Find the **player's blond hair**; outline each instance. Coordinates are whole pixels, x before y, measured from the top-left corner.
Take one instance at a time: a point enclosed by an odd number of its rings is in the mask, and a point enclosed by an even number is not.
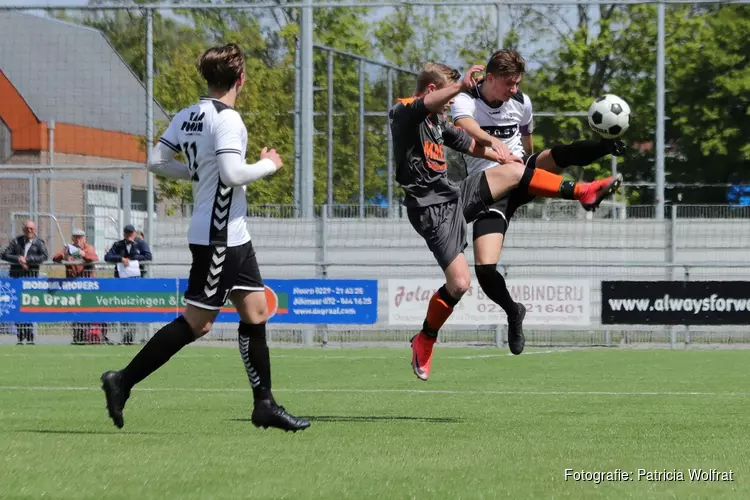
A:
[[[436,87],[441,88],[450,83],[458,81],[460,77],[460,73],[455,69],[441,63],[433,62],[429,62],[424,65],[417,79],[416,93],[419,94],[425,91],[430,84],[434,84]]]
[[[506,75],[523,75],[525,72],[525,60],[517,51],[509,49],[501,49],[494,53],[490,58],[486,66],[486,73],[497,76]]]
[[[231,43],[226,45],[209,48],[198,59],[196,63],[196,67],[206,81],[209,87],[213,89],[225,91],[230,89],[239,79],[244,71],[245,65],[244,55],[242,49],[237,44]]]

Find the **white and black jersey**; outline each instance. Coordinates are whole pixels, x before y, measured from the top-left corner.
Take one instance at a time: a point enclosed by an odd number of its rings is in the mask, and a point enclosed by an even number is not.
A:
[[[246,216],[247,209],[245,185],[276,171],[276,163],[267,157],[252,165],[246,164],[247,132],[239,114],[229,106],[216,99],[204,98],[197,103],[179,112],[171,122],[167,130],[152,150],[148,163],[148,170],[173,178],[192,180],[194,208],[188,232],[188,240],[193,259],[185,299],[188,304],[211,310],[220,310],[231,291],[239,289],[251,292],[262,292],[264,288],[247,227]],[[176,153],[184,153],[188,164],[173,159]]]
[[[473,118],[483,130],[492,136],[500,138],[508,147],[511,153],[522,158],[529,152],[525,152],[522,141],[522,136],[531,135],[533,128],[533,120],[532,105],[528,96],[518,92],[510,99],[497,107],[492,107],[481,95],[481,84],[469,93],[461,93],[455,98],[451,107],[451,112],[454,122],[466,117]],[[490,160],[464,155],[468,174],[484,170],[496,164]]]
[[[188,232],[188,243],[200,245],[222,245],[230,247],[240,246],[250,240],[246,221],[247,205],[245,196],[246,186],[229,186],[221,179],[218,156],[223,155],[235,155],[244,162],[247,146],[247,130],[240,116],[234,109],[215,99],[202,98],[199,102],[180,111],[173,119],[159,142],[177,152],[183,152],[187,160],[188,177],[193,181],[193,213]]]

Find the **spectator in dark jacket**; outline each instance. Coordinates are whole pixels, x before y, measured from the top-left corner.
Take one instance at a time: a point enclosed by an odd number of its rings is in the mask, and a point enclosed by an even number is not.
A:
[[[105,261],[115,263],[115,278],[127,278],[142,277],[142,261],[152,261],[152,255],[149,246],[143,239],[139,238],[133,226],[127,224],[124,228],[124,239],[116,242],[112,246],[105,256]],[[122,323],[121,326],[122,333],[121,337],[124,344],[128,345],[132,344],[135,336],[136,325],[132,323]]]
[[[9,278],[38,277],[40,264],[48,260],[48,252],[45,242],[36,235],[36,224],[30,220],[26,220],[23,227],[23,234],[12,240],[2,253],[2,260],[10,263]],[[33,323],[16,323],[19,346],[25,340],[30,344],[34,345]]]
[[[124,239],[115,242],[107,253],[104,259],[106,262],[117,263],[121,263],[124,271],[128,273],[126,276],[120,276],[120,266],[115,266],[115,277],[135,277],[129,267],[131,261],[152,261],[152,255],[148,244],[143,240],[137,237],[136,229],[131,225],[126,225],[124,229]],[[139,271],[137,276],[140,276],[140,266],[138,266]]]

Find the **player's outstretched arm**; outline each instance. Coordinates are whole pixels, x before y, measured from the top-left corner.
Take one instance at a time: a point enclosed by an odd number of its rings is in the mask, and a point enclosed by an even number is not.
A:
[[[191,177],[188,166],[174,159],[175,151],[161,142],[158,142],[151,151],[151,156],[147,164],[147,169],[152,172],[161,175],[174,179],[183,180],[187,180]]]
[[[465,130],[457,128],[453,125],[448,123],[443,131],[442,136],[446,146],[458,152],[485,159],[498,163],[503,163],[498,152],[479,143],[468,134]]]
[[[232,187],[236,187],[243,186],[254,181],[276,172],[279,169],[283,167],[283,162],[275,149],[268,150],[264,147],[260,154],[260,161],[249,165],[245,163],[238,152],[233,152],[222,154],[217,154],[217,161],[219,166],[220,178],[225,185]]]
[[[472,139],[472,143],[467,152],[471,156],[485,159],[499,163],[505,163],[500,157],[499,153],[493,149],[478,143],[476,140]]]
[[[429,93],[423,98],[425,107],[432,113],[442,113],[446,105],[455,97],[460,93],[468,91],[472,89],[476,86],[476,82],[473,77],[474,74],[484,70],[484,66],[480,65],[475,65],[470,68],[459,82],[450,84],[443,88]]]
[[[490,136],[486,131],[482,130],[480,126],[475,119],[468,117],[463,117],[455,120],[456,125],[464,130],[478,143],[485,147],[494,149],[500,158],[499,163],[504,163],[517,162],[522,163],[522,159],[512,154],[506,144],[496,137]]]
[[[493,147],[493,138],[486,131],[482,130],[480,126],[474,118],[466,117],[462,117],[455,120],[455,125],[464,130],[479,144],[486,147]]]

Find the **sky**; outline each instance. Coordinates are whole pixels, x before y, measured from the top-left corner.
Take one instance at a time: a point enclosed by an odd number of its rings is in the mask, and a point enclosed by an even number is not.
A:
[[[36,5],[46,5],[50,6],[69,5],[85,5],[89,2],[85,0],[18,0],[0,0],[0,6],[6,6],[11,5],[15,6]]]
[[[43,5],[53,7],[65,5],[79,5],[83,6],[88,4],[88,0],[0,0],[0,6],[8,6]],[[522,52],[526,54],[527,59],[529,54],[539,49],[548,49],[552,47],[548,40],[521,40],[525,43]],[[479,16],[484,15],[488,17],[494,22],[497,15],[494,6],[486,6],[484,7],[476,7],[471,11]],[[565,18],[560,19],[555,23],[559,27],[564,27],[564,22],[573,20],[575,16],[575,11],[571,8],[566,14]],[[458,55],[448,50],[445,55],[445,62],[452,64],[459,63]],[[373,10],[373,22],[388,13],[387,7]],[[462,33],[460,29],[456,34],[458,39],[464,38],[465,36],[473,27],[467,25]],[[35,14],[43,15],[43,11],[34,11]],[[533,61],[530,61],[532,67],[534,66]]]
[[[541,62],[534,58],[534,54],[539,51],[549,51],[554,48],[556,42],[538,36],[531,23],[525,23],[523,27],[520,49],[527,61],[527,65],[531,69],[537,68]],[[469,23],[454,32],[454,39],[458,45],[470,34],[472,29],[476,29],[476,22],[484,18],[492,25],[496,22],[497,12],[494,6],[486,6],[480,7],[474,6],[460,12],[461,19],[468,17]],[[89,0],[0,0],[0,7],[5,6],[45,5],[52,7],[67,5],[87,5]],[[515,18],[516,22],[523,22],[524,18],[520,14],[523,10],[519,6],[503,7],[501,22],[504,34]],[[550,15],[556,27],[565,31],[565,23],[574,25],[576,21],[576,14],[575,7],[560,10],[561,16]],[[462,70],[463,61],[458,54],[458,49],[448,44],[438,57],[445,62]],[[385,7],[371,10],[371,25],[391,12],[391,8]],[[377,66],[366,65],[367,74],[371,78],[375,78],[380,70]],[[432,12],[425,7],[419,7],[415,14],[420,15]],[[45,15],[43,9],[34,11],[24,11],[40,15]]]

